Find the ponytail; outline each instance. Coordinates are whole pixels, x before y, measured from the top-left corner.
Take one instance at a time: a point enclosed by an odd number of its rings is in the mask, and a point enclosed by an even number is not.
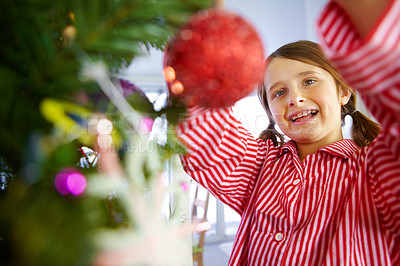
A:
[[[276,124],[274,120],[273,116],[269,108],[265,91],[265,88],[264,83],[260,83],[262,84],[259,84],[258,92],[258,96],[261,102],[270,122],[269,123],[268,127],[260,133],[259,138],[265,141],[270,138],[273,142],[274,146],[279,147],[283,145],[284,143],[284,135],[276,130],[275,126]]]
[[[273,142],[274,146],[282,146],[284,142],[284,139],[283,134],[279,133],[275,128],[275,123],[271,122],[270,123],[267,129],[263,130],[258,137],[264,141],[268,140],[266,139],[271,139]]]
[[[341,107],[341,113],[342,125],[344,122],[344,117],[347,115],[351,115],[353,122],[352,127],[351,136],[354,142],[360,147],[364,147],[369,145],[375,139],[379,132],[381,127],[362,113],[356,109],[356,98],[352,90],[352,94],[347,104]]]
[[[377,136],[380,131],[381,127],[362,113],[357,110],[356,111],[351,114],[350,114],[353,120],[352,130],[351,135],[352,138],[356,143],[359,147],[364,147],[370,145],[371,143]]]

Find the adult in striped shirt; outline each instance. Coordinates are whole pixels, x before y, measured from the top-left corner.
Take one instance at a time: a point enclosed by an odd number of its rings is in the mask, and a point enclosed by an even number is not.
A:
[[[267,68],[261,98],[271,117],[291,140],[279,145],[279,139],[255,139],[234,116],[231,108],[217,109],[192,108],[190,117],[178,127],[178,134],[188,148],[188,154],[181,158],[186,171],[218,198],[238,212],[242,216],[229,264],[236,265],[400,265],[400,61],[400,0],[354,0],[349,3],[338,1],[329,3],[320,16],[317,32],[324,52],[335,64],[346,81],[360,93],[369,109],[383,127],[376,138],[357,133],[358,124],[364,120],[371,129],[375,126],[354,110],[354,96],[351,88],[342,81],[329,61],[325,62],[315,45],[308,42],[300,42],[283,47],[271,56]],[[353,116],[356,139],[343,139],[341,132],[341,117],[346,113]]]

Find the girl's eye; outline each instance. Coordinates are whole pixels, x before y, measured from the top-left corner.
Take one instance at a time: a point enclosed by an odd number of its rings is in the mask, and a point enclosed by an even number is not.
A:
[[[310,85],[316,82],[316,80],[312,79],[306,79],[304,82],[304,84],[305,86]]]
[[[280,90],[276,91],[273,95],[274,98],[277,98],[285,94],[286,92],[283,90]]]

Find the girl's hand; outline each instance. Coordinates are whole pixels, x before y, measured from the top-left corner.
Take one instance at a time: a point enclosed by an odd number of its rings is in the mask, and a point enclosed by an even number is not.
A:
[[[365,38],[378,20],[385,10],[390,1],[391,0],[331,0],[341,6],[345,11],[351,19],[355,27],[362,38]]]

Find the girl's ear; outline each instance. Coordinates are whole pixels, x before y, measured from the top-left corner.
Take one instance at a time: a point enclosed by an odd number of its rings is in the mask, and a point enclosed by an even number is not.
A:
[[[348,102],[352,94],[351,90],[347,88],[343,88],[341,85],[339,88],[340,96],[339,94],[340,99],[338,100],[340,100],[340,104],[342,105],[346,105]]]

